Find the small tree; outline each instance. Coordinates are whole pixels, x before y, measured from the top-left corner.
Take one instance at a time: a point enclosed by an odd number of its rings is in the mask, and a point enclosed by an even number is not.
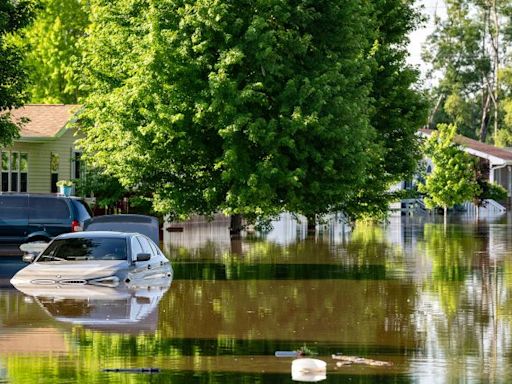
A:
[[[456,205],[472,199],[479,193],[479,189],[474,170],[474,165],[471,157],[461,150],[459,146],[453,143],[453,139],[455,135],[456,129],[455,125],[440,124],[437,129],[426,142],[425,149],[425,154],[431,158],[434,166],[433,172],[427,176],[425,182],[419,185],[419,191],[426,194],[425,201],[426,206],[430,209],[437,207],[442,207],[444,211],[444,218],[446,223],[447,209]]]

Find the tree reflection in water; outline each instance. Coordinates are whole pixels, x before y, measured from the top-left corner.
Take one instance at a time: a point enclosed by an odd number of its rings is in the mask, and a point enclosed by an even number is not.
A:
[[[107,331],[51,321],[37,305],[12,292],[0,292],[0,332],[33,327],[34,322],[47,329],[58,329],[70,347],[68,352],[0,354],[0,365],[5,366],[6,380],[11,383],[39,382],[44,383],[84,382],[129,383],[149,382],[147,375],[103,373],[102,368],[125,367],[159,367],[162,373],[151,376],[151,382],[182,383],[196,382],[209,383],[244,382],[290,383],[290,360],[274,358],[275,350],[293,350],[305,344],[329,362],[326,382],[435,382],[485,381],[503,382],[512,377],[512,370],[506,362],[512,346],[511,319],[510,225],[506,224],[473,223],[442,225],[409,219],[385,225],[365,225],[334,237],[327,231],[317,238],[278,242],[255,236],[243,239],[234,253],[228,240],[214,241],[220,230],[203,227],[201,233],[186,235],[201,241],[174,244],[171,256],[175,270],[173,285],[159,303],[154,330],[129,332],[113,328]],[[336,370],[327,356],[336,352],[394,362],[393,368],[361,367],[343,367]]]

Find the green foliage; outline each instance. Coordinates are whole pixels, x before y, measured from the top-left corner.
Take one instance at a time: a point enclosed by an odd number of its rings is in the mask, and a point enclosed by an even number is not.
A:
[[[471,274],[472,268],[472,258],[467,256],[482,252],[483,246],[481,238],[471,231],[464,231],[457,227],[453,226],[446,227],[438,224],[427,223],[424,227],[423,237],[425,241],[417,245],[432,262],[432,274],[430,279],[428,280],[426,288],[436,293],[439,299],[442,308],[447,318],[451,318],[457,315],[465,285],[466,280]]]
[[[80,64],[82,54],[79,40],[84,37],[88,22],[89,2],[82,0],[40,0],[42,8],[33,23],[24,30],[23,36],[19,36],[15,41],[27,51],[24,64],[27,67],[30,81],[29,91],[32,103],[61,103],[72,104],[77,103],[83,93],[80,88],[81,81]]]
[[[431,209],[437,207],[449,208],[473,199],[479,192],[479,187],[476,181],[473,159],[452,142],[457,128],[455,125],[450,125],[440,124],[437,131],[434,131],[426,143],[425,154],[431,158],[434,166],[432,173],[426,177],[426,181],[418,186],[419,191],[426,194],[425,201],[426,206]]]
[[[480,192],[476,198],[480,201],[487,199],[490,199],[498,201],[502,201],[506,200],[508,195],[508,191],[504,187],[500,185],[495,183],[491,183],[485,180],[481,180],[483,181],[479,181]]]
[[[114,204],[124,197],[127,193],[126,189],[122,187],[118,180],[116,178],[106,174],[99,169],[93,169],[87,169],[86,177],[81,178],[76,180],[76,187],[78,195],[83,196],[94,196],[96,199],[96,204],[100,207],[105,208]]]
[[[30,0],[23,0],[19,1],[9,0],[5,0],[0,3],[0,145],[4,146],[11,143],[12,139],[18,136],[19,125],[23,123],[22,121],[13,122],[10,115],[7,111],[13,108],[20,107],[26,99],[26,95],[25,91],[27,80],[27,75],[22,66],[21,63],[23,57],[20,49],[11,43],[10,35],[24,27],[31,21],[35,8],[34,2]]]
[[[366,175],[364,187],[359,190],[352,204],[341,209],[354,219],[359,219],[365,216],[381,218],[386,215],[390,202],[397,198],[396,194],[388,192],[390,186],[404,180],[411,178],[421,157],[420,142],[417,133],[418,128],[425,124],[427,104],[423,95],[413,88],[419,74],[406,64],[408,36],[422,21],[420,15],[414,10],[412,1],[392,0],[374,0],[372,14],[374,25],[372,56],[373,62],[368,80],[372,86],[371,93],[373,109],[370,118],[370,124],[376,131],[376,141],[378,145],[371,153],[372,159]]]
[[[470,12],[474,0],[446,0],[447,19],[436,19],[436,29],[428,38],[429,46],[424,55],[425,60],[431,63],[433,70],[441,73],[441,78],[438,86],[434,91],[433,104],[440,97],[442,101],[440,108],[434,118],[434,123],[442,123],[455,122],[459,128],[460,132],[466,136],[476,138],[479,134],[482,97],[481,88],[486,78],[491,75],[492,67],[488,53],[480,45],[485,33],[485,25],[480,13],[475,17]]]
[[[501,52],[510,44],[510,19],[511,11],[510,2],[506,0],[499,0],[492,2],[483,2],[479,0],[445,0],[447,16],[442,18],[435,17],[436,29],[429,37],[427,48],[424,53],[424,59],[431,64],[432,74],[438,84],[433,90],[431,103],[432,115],[432,126],[441,123],[455,122],[461,134],[484,141],[493,141],[502,146],[507,135],[499,132],[503,129],[510,130],[507,126],[503,127],[503,109],[501,103],[507,103],[510,97],[502,83],[502,69],[507,67],[509,56]],[[495,109],[498,113],[498,118],[495,122]],[[497,125],[499,128],[498,133],[494,131]],[[488,135],[488,131],[493,135]]]
[[[319,353],[309,347],[304,343],[301,347],[296,350],[298,355],[301,356],[317,356],[318,354]]]
[[[500,73],[501,83],[503,87],[502,91],[503,99],[501,105],[502,110],[503,114],[503,120],[501,125],[501,129],[497,132],[495,142],[496,140],[496,145],[503,147],[508,147],[512,146],[512,67],[510,66],[503,69]]]
[[[81,122],[86,138],[80,142],[88,159],[117,177],[127,187],[137,186],[139,193],[153,193],[155,209],[182,217],[191,213],[208,214],[221,210],[228,214],[241,213],[247,217],[269,216],[285,210],[311,216],[342,208],[353,216],[384,205],[383,195],[390,183],[411,172],[418,155],[415,133],[423,114],[420,97],[411,87],[417,73],[405,68],[405,33],[412,28],[416,16],[401,2],[365,3],[303,0],[289,4],[274,0],[244,1],[110,1],[96,0],[91,3],[91,21],[84,59],[89,92]]]

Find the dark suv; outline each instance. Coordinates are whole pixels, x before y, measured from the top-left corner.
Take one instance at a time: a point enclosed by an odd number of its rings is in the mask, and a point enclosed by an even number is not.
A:
[[[91,218],[92,213],[86,202],[79,198],[56,195],[16,194],[0,194],[0,243],[7,243],[16,244],[34,241],[47,241],[56,236],[63,233],[81,231],[86,223]]]

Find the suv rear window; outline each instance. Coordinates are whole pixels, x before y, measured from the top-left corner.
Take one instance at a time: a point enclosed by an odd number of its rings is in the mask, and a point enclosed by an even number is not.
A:
[[[30,212],[29,210],[30,219],[71,219],[70,211],[68,205],[65,200],[62,200],[57,198],[37,197],[31,196],[29,200]]]
[[[93,216],[93,214],[89,206],[84,201],[80,200],[72,200],[76,208],[78,216],[78,220],[82,221],[89,218]]]

